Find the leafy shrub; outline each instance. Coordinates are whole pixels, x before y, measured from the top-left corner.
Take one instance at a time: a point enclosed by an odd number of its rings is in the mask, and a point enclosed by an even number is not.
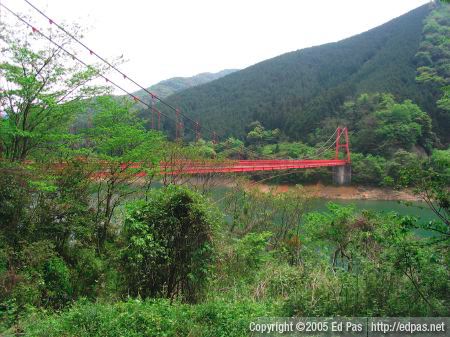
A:
[[[217,224],[217,219],[213,216],[205,199],[200,195],[186,188],[171,185],[164,189],[155,191],[151,194],[147,203],[141,202],[130,205],[124,228],[124,239],[127,247],[123,252],[123,266],[126,271],[125,275],[129,293],[146,297],[162,296],[171,297],[178,295],[189,301],[195,301],[198,297],[206,284],[208,273],[213,257],[212,237],[213,231]]]
[[[128,337],[147,336],[158,337],[181,336],[204,337],[241,337],[247,335],[249,323],[258,317],[275,314],[275,310],[268,305],[245,301],[240,303],[212,302],[196,305],[188,305],[177,302],[171,303],[167,300],[160,299],[143,301],[133,300],[111,304],[96,304],[84,301],[80,301],[67,311],[60,314],[47,315],[43,314],[28,320],[23,327],[29,337],[57,337],[62,336],[93,337],[124,336]]]
[[[239,269],[244,270],[254,270],[261,267],[262,264],[267,261],[270,255],[267,249],[268,248],[269,240],[273,233],[265,231],[260,233],[250,233],[246,235],[241,239],[237,241],[235,250],[236,254],[236,258],[239,266]]]
[[[62,259],[58,257],[54,257],[45,263],[43,277],[45,284],[46,293],[48,300],[55,307],[61,307],[65,305],[67,301],[71,298],[72,292],[72,286],[70,280],[70,273],[69,269]]]
[[[98,256],[93,248],[80,248],[73,254],[74,266],[72,271],[74,294],[76,296],[82,296],[93,299],[99,295],[99,286],[103,276],[105,261],[99,256]]]
[[[386,161],[383,157],[379,156],[370,155],[365,156],[359,153],[352,153],[352,181],[355,183],[359,183],[365,185],[377,185],[382,183],[385,176],[386,165]]]
[[[14,245],[27,234],[29,228],[28,215],[28,208],[31,202],[30,193],[30,187],[28,183],[26,171],[19,167],[13,164],[6,164],[0,161],[0,236],[2,233],[5,240]]]

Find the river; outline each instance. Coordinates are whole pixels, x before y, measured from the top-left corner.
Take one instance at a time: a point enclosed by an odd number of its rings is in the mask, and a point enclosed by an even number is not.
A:
[[[309,211],[326,211],[327,207],[327,203],[332,202],[343,205],[353,205],[356,211],[367,210],[371,210],[385,213],[394,212],[400,215],[407,215],[416,217],[422,223],[427,223],[432,220],[437,220],[436,215],[410,191],[397,191],[392,189],[360,186],[334,186],[319,184],[303,186],[305,193],[313,197]],[[268,192],[282,193],[293,187],[288,185],[270,185],[261,183],[255,184],[245,180],[237,182],[232,179],[218,179],[216,178],[208,183],[212,185],[206,189],[210,191],[209,195],[215,202],[213,203],[223,209],[224,196],[236,183],[241,184],[246,188],[257,188],[262,191]],[[198,187],[206,183],[202,180],[194,179],[188,179],[189,185],[194,185]],[[157,188],[161,187],[161,182],[156,182],[153,186]]]
[[[318,185],[304,186],[305,192],[314,197],[311,203],[310,211],[326,211],[328,202],[332,202],[343,205],[350,205],[354,206],[355,210],[371,210],[385,213],[394,212],[400,215],[407,215],[416,217],[422,223],[427,223],[432,220],[437,220],[436,216],[427,206],[424,202],[420,202],[413,194],[408,191],[397,191],[390,189],[363,187],[354,186],[342,187]],[[217,186],[213,187],[212,197],[219,205],[225,194],[231,187],[227,184],[220,184]],[[284,185],[270,185],[258,184],[258,188],[263,191],[275,191],[275,193],[282,193],[291,187]]]

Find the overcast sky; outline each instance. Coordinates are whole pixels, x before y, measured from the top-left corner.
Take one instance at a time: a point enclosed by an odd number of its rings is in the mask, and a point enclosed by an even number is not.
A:
[[[123,54],[128,62],[119,67],[143,85],[147,86],[174,76],[190,76],[203,72],[214,72],[228,68],[244,68],[263,60],[291,51],[342,39],[368,30],[403,14],[430,1],[424,0],[266,0],[125,0],[29,0],[57,22],[77,22],[88,29],[83,41],[100,55],[109,58]],[[39,28],[48,24],[22,0],[0,0],[13,10],[31,15]],[[133,91],[137,89],[133,84],[122,83],[126,88]],[[9,15],[3,10],[0,17],[4,20]],[[89,61],[89,55],[84,56]]]

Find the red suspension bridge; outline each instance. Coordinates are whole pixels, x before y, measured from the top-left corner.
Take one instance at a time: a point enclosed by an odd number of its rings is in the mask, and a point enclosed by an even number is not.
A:
[[[350,155],[348,131],[346,127],[338,127],[335,132],[321,148],[325,148],[323,151],[319,149],[313,157],[302,159],[287,159],[233,160],[207,160],[203,161],[183,160],[160,163],[160,174],[173,175],[187,174],[191,175],[215,173],[226,173],[304,169],[324,167],[333,167],[334,179],[337,183],[345,183],[350,181],[351,172],[350,165]],[[136,102],[148,108],[151,115],[151,127],[158,130],[162,130],[162,117],[174,123],[175,127],[175,138],[178,140],[182,138],[186,130],[190,130],[194,136],[195,142],[204,137],[205,140],[208,134],[214,145],[218,142],[218,136],[215,131],[201,126],[200,122],[189,117],[179,109],[166,102],[130,77],[97,53],[31,3],[29,0],[23,0],[48,21],[48,24],[55,26],[87,51],[86,54],[97,58],[111,69],[117,72],[124,81],[129,81],[149,95],[150,103],[143,99],[138,97],[126,90],[116,82],[107,77],[104,73],[97,73],[98,77],[102,78],[109,84],[122,91]],[[48,41],[67,54],[74,60],[89,68],[90,64],[83,60],[80,55],[67,50],[64,45],[58,42],[31,23],[4,5],[0,3],[1,6],[32,30],[36,34]],[[318,159],[334,146],[336,155],[331,159]],[[124,164],[124,167],[139,169],[140,163]],[[332,145],[327,144],[332,140],[335,133],[337,137]],[[344,149],[344,155],[340,156],[340,149]],[[167,109],[164,113],[161,108]],[[158,109],[155,103],[159,104]]]
[[[335,145],[335,159],[270,159],[252,160],[202,161],[194,161],[184,160],[172,162],[165,162],[161,163],[161,172],[165,174],[170,174],[174,175],[181,174],[195,174],[218,173],[252,172],[259,171],[268,171],[298,169],[306,169],[324,167],[345,167],[349,165],[351,161],[350,156],[348,132],[346,127],[336,129],[336,141],[330,145]],[[342,147],[345,151],[343,159],[339,159],[340,150]]]

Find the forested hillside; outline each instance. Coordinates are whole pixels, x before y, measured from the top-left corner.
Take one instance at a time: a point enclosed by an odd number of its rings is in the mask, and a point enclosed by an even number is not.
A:
[[[449,117],[436,107],[436,102],[442,94],[438,86],[426,85],[416,80],[418,64],[417,54],[423,40],[423,22],[432,9],[431,5],[424,5],[387,23],[366,32],[341,41],[291,52],[260,63],[215,81],[183,91],[168,98],[169,102],[181,107],[186,113],[199,119],[206,125],[217,130],[221,135],[242,137],[245,133],[245,126],[256,120],[261,122],[269,129],[278,128],[293,140],[307,140],[307,136],[318,127],[323,119],[339,115],[345,101],[353,99],[362,93],[380,92],[393,94],[397,100],[411,99],[432,117],[435,131],[444,143],[448,141]]]
[[[161,98],[164,98],[178,92],[198,85],[207,83],[237,71],[236,69],[227,69],[214,73],[208,73],[210,72],[201,73],[191,77],[176,77],[164,80],[147,88],[150,91]],[[139,90],[133,94],[146,101],[151,101],[147,94],[144,90]]]

